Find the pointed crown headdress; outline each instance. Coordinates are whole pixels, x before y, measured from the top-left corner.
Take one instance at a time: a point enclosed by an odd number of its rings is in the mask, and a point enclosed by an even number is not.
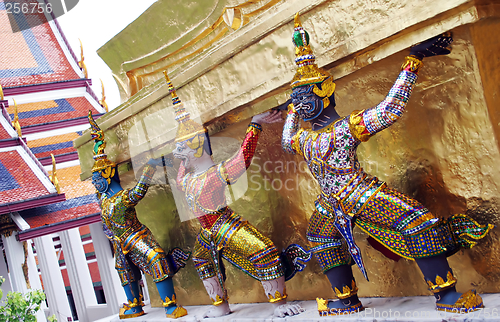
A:
[[[89,110],[88,118],[91,126],[91,136],[95,142],[94,146],[93,153],[94,164],[92,168],[92,172],[99,172],[110,184],[111,178],[115,175],[116,169],[116,163],[112,162],[111,160],[107,159],[107,155],[104,150],[106,146],[106,142],[104,138],[104,133],[99,127],[95,121],[92,116],[92,111]]]
[[[167,83],[169,92],[172,96],[172,100],[175,113],[175,119],[179,124],[176,136],[175,142],[186,142],[189,148],[196,150],[195,156],[200,157],[203,152],[203,148],[206,137],[205,137],[207,130],[200,124],[190,119],[190,113],[186,111],[183,104],[178,96],[177,96],[175,88],[168,76],[167,71],[163,71]]]
[[[321,68],[319,68],[315,62],[315,57],[309,43],[310,38],[308,32],[303,28],[300,20],[299,13],[296,13],[294,20],[294,31],[292,39],[295,46],[295,62],[297,66],[297,71],[291,83],[292,89],[297,87],[325,82],[322,86],[322,90],[319,90],[316,85],[314,91],[318,96],[325,97],[331,96],[336,88],[330,73]]]

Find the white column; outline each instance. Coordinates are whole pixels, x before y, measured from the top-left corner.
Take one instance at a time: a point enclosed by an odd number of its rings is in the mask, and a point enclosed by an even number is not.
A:
[[[71,310],[69,304],[65,287],[58,261],[54,247],[52,236],[43,236],[35,239],[35,245],[39,264],[44,285],[44,290],[47,297],[49,308],[49,316],[55,314],[58,321],[64,322],[68,321],[68,317],[72,317]]]
[[[4,283],[0,286],[3,292],[3,296],[0,300],[0,302],[4,300],[5,299],[8,292],[13,290],[12,289],[12,288],[6,263],[3,256],[0,256],[0,276],[1,276],[5,279]]]
[[[27,244],[28,254],[27,258],[28,270],[28,275],[30,283],[31,289],[43,290],[38,272],[38,269],[36,263],[35,257],[33,253],[32,244],[32,240],[26,240]],[[45,301],[42,301],[40,310],[36,314],[37,322],[46,321],[44,311],[47,307]]]
[[[7,237],[2,235],[2,239],[9,268],[10,277],[12,289],[13,291],[18,292],[25,294],[28,288],[27,287],[26,282],[23,271],[22,266],[25,260],[24,255],[24,251],[22,242],[17,241],[14,232],[11,236]]]
[[[103,231],[102,224],[103,223],[100,222],[89,225],[99,270],[107,304],[113,314],[118,313],[120,306],[127,301],[125,293],[121,285],[118,274],[115,268],[115,264],[109,241]]]
[[[84,322],[90,322],[87,309],[88,306],[97,305],[97,302],[90,273],[89,271],[84,249],[81,241],[81,237],[78,228],[73,228],[59,233],[61,243],[63,251],[64,257],[75,305],[78,315],[79,321]]]

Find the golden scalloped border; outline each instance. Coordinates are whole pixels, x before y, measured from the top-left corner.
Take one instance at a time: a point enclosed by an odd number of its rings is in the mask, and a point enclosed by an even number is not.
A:
[[[241,4],[233,7],[225,7],[217,20],[209,27],[204,30],[197,36],[178,49],[151,63],[138,67],[126,72],[127,77],[129,81],[130,96],[132,96],[144,87],[142,78],[167,70],[172,66],[177,65],[203,51],[220,39],[231,29],[236,30],[250,22],[250,18],[272,7],[283,0],[271,0],[257,9],[245,14],[241,14],[241,9],[255,4],[255,0],[249,0]],[[190,53],[186,53],[185,55],[166,65],[162,65],[158,67],[154,67],[173,56],[189,49],[199,42],[213,34],[216,30],[224,21],[224,16],[229,9],[234,9],[234,12],[240,13],[239,17],[235,16],[231,27],[227,26],[223,27],[211,40],[207,41],[204,45]],[[147,68],[152,68],[152,71],[145,73],[141,73]]]

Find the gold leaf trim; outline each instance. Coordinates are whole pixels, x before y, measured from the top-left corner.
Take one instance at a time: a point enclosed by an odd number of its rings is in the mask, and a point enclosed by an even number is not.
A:
[[[323,311],[327,311],[328,309],[327,303],[328,301],[321,298],[316,298],[317,303],[318,311],[323,312]]]
[[[282,294],[278,291],[275,292],[274,296],[274,298],[272,294],[269,294],[268,297],[270,303],[276,303],[281,301],[287,298],[286,289],[284,289]]]
[[[219,306],[226,302],[227,302],[228,298],[227,294],[221,298],[219,295],[216,295],[215,301],[214,299],[212,299],[214,307],[215,306]]]
[[[166,314],[166,316],[167,318],[176,319],[187,315],[188,314],[186,309],[180,306],[179,306],[170,314]]]
[[[339,299],[344,299],[352,296],[357,294],[358,290],[354,280],[353,279],[351,286],[352,287],[347,286],[347,285],[343,287],[342,292],[337,288],[334,288],[336,295]]]
[[[431,292],[436,293],[437,293],[452,286],[456,284],[457,280],[450,271],[448,271],[446,279],[448,280],[444,281],[444,280],[440,275],[436,276],[436,284],[434,284],[431,280],[427,280],[427,283]]]
[[[213,24],[202,31],[194,38],[176,50],[162,57],[151,63],[127,71],[126,74],[129,80],[130,88],[130,95],[132,96],[143,88],[142,78],[153,75],[164,69],[169,69],[170,67],[181,63],[201,52],[209,47],[223,37],[229,32],[229,27],[218,28],[224,22],[224,15],[228,9],[234,9],[235,11],[239,11],[243,8],[255,5],[256,1],[254,0],[249,0],[241,4],[233,7],[226,7],[218,18]],[[272,7],[283,0],[271,0],[264,5],[250,12],[241,15],[244,21],[240,23],[240,27],[248,23],[251,17],[256,15]],[[173,56],[181,53],[185,50],[186,54],[174,60],[166,65],[160,66],[155,66],[167,60]],[[217,29],[220,30],[212,39],[207,39],[218,30]],[[198,43],[204,44],[196,49],[192,48]],[[153,69],[152,71],[145,73],[140,73],[146,69],[150,70]],[[186,52],[192,49],[193,51],[189,53]]]
[[[163,301],[163,307],[168,307],[174,305],[178,304],[177,303],[176,299],[176,295],[174,293],[171,300],[168,296],[165,299],[164,303]]]
[[[401,70],[404,70],[408,68],[411,72],[417,73],[419,70],[423,65],[423,61],[414,56],[408,56],[404,58],[406,59],[405,60],[401,67]]]
[[[484,307],[482,298],[477,294],[475,290],[470,290],[461,295],[459,299],[452,305],[437,303],[437,310],[444,311],[449,311],[455,313],[466,313],[474,311],[480,308]]]
[[[354,110],[350,115],[348,124],[352,135],[357,139],[362,142],[364,142],[368,141],[371,136],[369,133],[362,133],[366,131],[366,127],[364,125],[360,125],[360,124],[363,119],[363,114],[364,110],[358,111],[360,110]]]

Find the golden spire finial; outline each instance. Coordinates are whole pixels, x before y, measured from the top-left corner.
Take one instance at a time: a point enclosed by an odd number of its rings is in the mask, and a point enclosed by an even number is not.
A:
[[[85,78],[88,78],[88,73],[87,68],[84,61],[84,57],[83,46],[81,41],[79,38],[81,53],[81,59],[78,63],[79,67],[83,70]]]
[[[20,139],[22,137],[22,133],[20,123],[19,124],[18,109],[17,104],[15,100],[16,99],[13,99],[14,105],[14,120],[12,121],[12,125],[16,131]]]
[[[164,73],[168,88],[171,95],[175,114],[175,119],[179,124],[176,136],[176,142],[188,141],[187,144],[191,149],[196,150],[195,157],[200,157],[203,153],[203,147],[205,140],[205,134],[207,131],[202,125],[190,119],[190,113],[186,111],[183,104],[178,96],[177,96],[175,88],[169,78],[166,70],[162,73]]]
[[[3,89],[0,83],[0,100],[4,100],[4,96]]]
[[[104,85],[102,79],[100,79],[102,91],[102,97],[100,101],[99,99],[99,104],[103,107],[104,107],[106,112],[110,111],[109,110],[108,106],[105,100],[106,99]]]
[[[54,155],[51,152],[52,164],[52,175],[49,176],[50,179],[54,186],[55,186],[57,193],[60,193],[60,188],[59,183],[57,178],[56,167],[56,163]]]
[[[105,151],[106,143],[104,136],[104,132],[100,128],[93,118],[91,109],[89,110],[88,119],[91,126],[91,138],[95,140],[94,148],[93,152],[94,164],[92,168],[92,172],[98,172],[110,183],[116,172],[116,164],[107,158]]]
[[[190,113],[186,111],[183,104],[178,96],[177,96],[175,88],[172,83],[168,75],[166,70],[163,72],[167,83],[169,92],[171,95],[175,113],[176,114],[175,118],[177,122],[182,123],[189,120],[190,118]]]
[[[295,62],[297,66],[297,71],[292,81],[291,85],[292,89],[301,86],[321,83],[332,76],[326,70],[319,68],[315,62],[315,58],[316,58],[310,45],[310,40],[308,32],[303,27],[300,20],[299,13],[297,13],[294,18],[294,31],[292,39],[295,46],[295,56],[296,54]]]
[[[296,28],[298,27],[302,27],[301,23],[300,18],[299,12],[298,11],[294,17],[294,27]]]

